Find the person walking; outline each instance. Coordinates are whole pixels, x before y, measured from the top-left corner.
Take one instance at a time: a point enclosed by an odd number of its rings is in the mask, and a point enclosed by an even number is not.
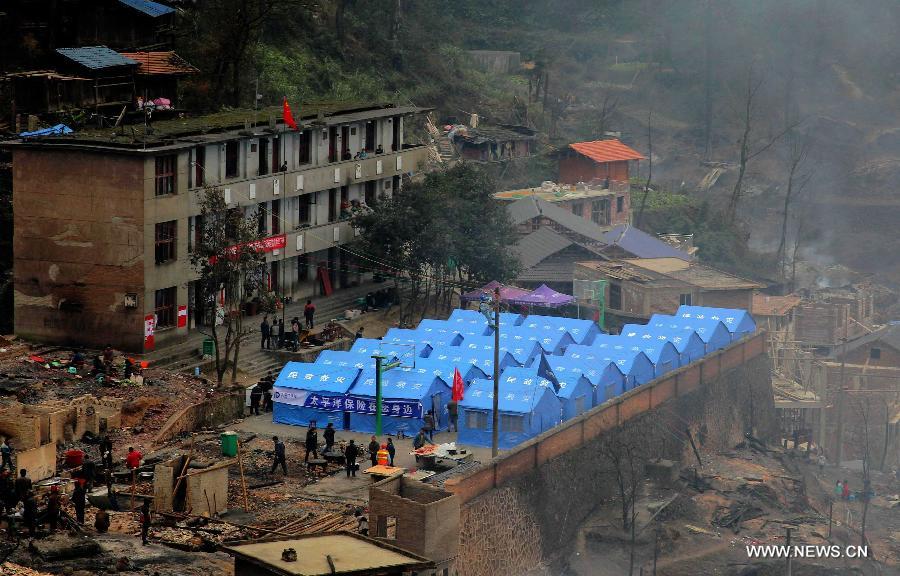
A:
[[[271,327],[268,321],[268,316],[266,315],[260,325],[261,345],[261,349],[269,349],[271,346]]]
[[[429,441],[433,441],[433,437],[435,426],[435,419],[433,410],[428,410],[424,418],[425,425],[424,429],[428,435]]]
[[[272,388],[270,387],[265,389],[263,393],[263,404],[264,406],[263,411],[268,413],[273,411]]]
[[[448,416],[448,427],[449,431],[458,432],[458,401],[452,400],[447,404]]]
[[[389,465],[393,467],[394,465],[394,460],[396,451],[396,447],[393,443],[391,438],[388,437],[386,447],[389,457]]]
[[[11,473],[15,474],[15,469],[12,462],[12,449],[7,438],[5,438],[0,446],[0,457],[2,457],[2,463],[0,463],[0,470],[8,468]]]
[[[368,446],[368,450],[370,454],[370,458],[372,466],[377,466],[377,454],[380,448],[380,445],[375,436],[373,435],[370,442]]]
[[[274,450],[274,458],[270,473],[273,475],[280,463],[284,474],[287,475],[286,459],[285,454],[285,446],[283,442],[281,442],[277,436],[273,436]]]
[[[262,389],[258,383],[252,387],[250,394],[250,415],[260,415],[260,411],[259,408],[262,397]]]
[[[311,451],[317,460],[318,458],[318,437],[316,425],[311,423],[307,432],[305,442],[305,455],[304,462],[308,464],[308,462]]]
[[[277,320],[278,324],[277,336],[278,338],[277,342],[277,346],[279,349],[284,347],[285,343],[284,341],[285,337],[285,328],[283,319]]]
[[[325,441],[325,448],[324,453],[329,453],[333,451],[333,447],[335,442],[335,429],[333,423],[329,422],[324,430],[323,434]]]
[[[79,525],[84,525],[84,520],[86,501],[86,494],[83,481],[76,481],[71,500],[75,509],[76,519]]]
[[[310,330],[314,328],[314,318],[316,307],[309,298],[304,307],[304,316],[306,324],[306,328]]]
[[[344,451],[347,478],[356,477],[356,459],[358,455],[359,449],[352,438]]]
[[[298,318],[295,317],[292,321],[291,330],[291,343],[292,351],[296,352],[298,350],[299,344],[300,323]]]
[[[148,542],[149,532],[152,520],[152,517],[150,509],[150,500],[145,498],[142,505],[140,512],[141,533],[142,545],[147,546]]]

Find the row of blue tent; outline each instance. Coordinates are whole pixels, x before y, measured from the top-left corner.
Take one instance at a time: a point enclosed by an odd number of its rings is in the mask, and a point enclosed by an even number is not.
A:
[[[647,324],[626,324],[619,335],[605,334],[590,320],[533,315],[501,313],[499,361],[499,447],[508,449],[610,399],[720,349],[757,329],[751,315],[743,310],[683,306],[673,315],[653,315]],[[372,356],[379,355],[399,366],[382,372],[383,432],[414,434],[423,426],[426,412],[433,411],[438,429],[446,429],[454,371],[458,370],[465,384],[465,396],[459,404],[458,443],[483,446],[491,445],[494,359],[494,331],[480,312],[458,309],[446,320],[425,319],[414,329],[390,329],[382,339],[358,338],[349,351],[323,350],[313,363],[288,362],[277,378],[273,395],[275,422],[300,425],[333,423],[336,428],[370,433],[375,431],[375,362]]]

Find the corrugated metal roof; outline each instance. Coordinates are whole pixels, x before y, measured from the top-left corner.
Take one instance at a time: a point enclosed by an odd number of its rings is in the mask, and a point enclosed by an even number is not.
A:
[[[672,257],[691,262],[692,257],[687,253],[675,248],[663,241],[628,224],[624,224],[615,227],[604,234],[603,239],[609,244],[618,246],[627,252],[641,258],[659,258]]]
[[[530,269],[548,257],[571,245],[571,241],[548,227],[542,227],[520,239],[512,248],[524,270]]]
[[[198,72],[198,69],[193,66],[179,56],[173,51],[159,51],[157,52],[120,52],[121,55],[132,60],[136,61],[139,65],[137,73],[143,75],[164,75],[193,74]]]
[[[87,47],[67,48],[58,48],[56,51],[67,58],[89,69],[101,69],[120,66],[137,65],[138,63],[105,46],[85,46]]]
[[[575,143],[569,145],[570,148],[585,156],[599,163],[634,160],[640,160],[645,158],[638,152],[627,146],[617,139],[604,140]]]
[[[568,211],[538,197],[528,197],[513,202],[505,206],[512,221],[516,225],[540,216],[546,217],[564,228],[594,241],[603,242],[606,229],[582,217],[575,215]]]
[[[132,8],[152,17],[156,17],[171,13],[175,11],[173,8],[150,0],[119,0],[120,3]]]

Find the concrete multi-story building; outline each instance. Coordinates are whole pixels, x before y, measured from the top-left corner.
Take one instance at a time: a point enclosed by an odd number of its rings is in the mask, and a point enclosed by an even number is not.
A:
[[[280,110],[238,111],[155,122],[150,126],[129,126],[6,142],[13,155],[15,329],[18,334],[47,342],[99,345],[109,343],[126,350],[141,351],[149,347],[144,333],[148,323],[153,323],[156,347],[212,319],[211,303],[196,293],[190,255],[199,235],[199,191],[210,184],[220,188],[231,207],[259,215],[259,230],[265,240],[269,288],[276,294],[301,298],[358,283],[372,264],[353,261],[353,255],[342,247],[357,235],[347,219],[347,207],[354,199],[373,207],[381,195],[391,195],[427,157],[426,147],[404,142],[405,120],[426,110],[421,108],[381,105],[350,109],[304,107],[300,130],[287,129],[280,120]]]

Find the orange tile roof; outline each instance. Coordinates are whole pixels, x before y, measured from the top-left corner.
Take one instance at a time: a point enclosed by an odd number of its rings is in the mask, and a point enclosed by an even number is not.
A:
[[[587,142],[573,143],[568,146],[581,154],[599,163],[646,159],[640,153],[627,146],[617,139],[610,139]]]
[[[121,52],[120,54],[139,63],[137,73],[143,75],[161,75],[190,74],[197,73],[198,69],[191,65],[179,56],[173,51],[159,51],[157,52]]]
[[[752,311],[754,315],[767,316],[783,316],[801,303],[801,298],[795,295],[779,296],[771,296],[759,293],[753,293]]]

